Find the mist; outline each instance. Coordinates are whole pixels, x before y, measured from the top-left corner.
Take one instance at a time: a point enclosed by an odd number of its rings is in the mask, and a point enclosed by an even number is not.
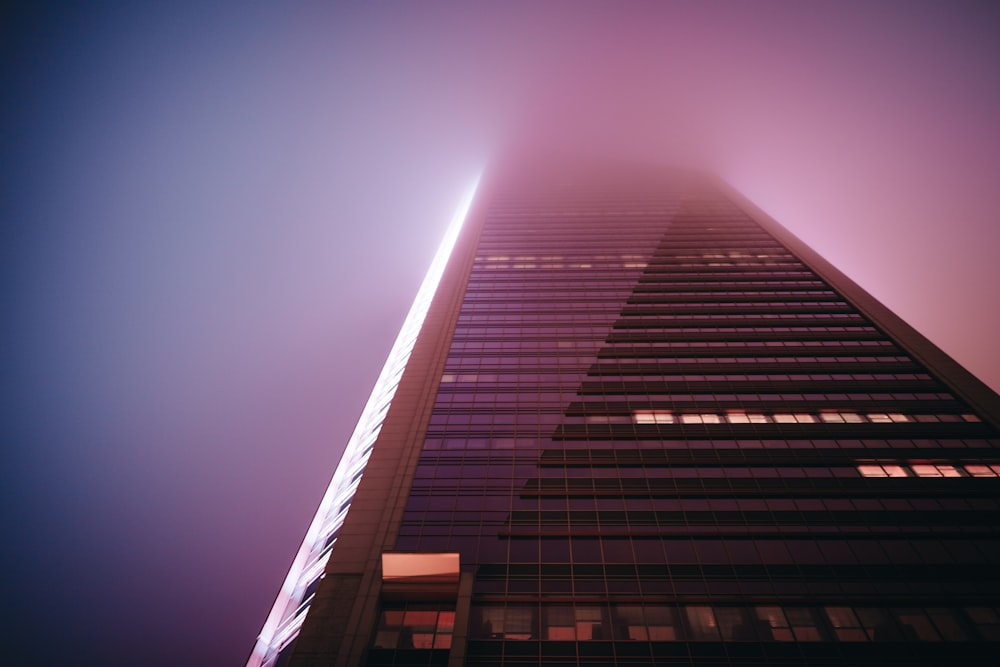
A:
[[[9,9],[0,24],[3,86],[0,288],[3,310],[3,569],[6,660],[12,664],[219,665],[244,662],[455,208],[490,160],[516,146],[700,167],[717,173],[994,389],[1000,388],[1000,354],[993,340],[1000,325],[1000,261],[1000,130],[1000,13],[990,3],[839,3],[747,2],[517,3],[240,5],[100,6],[82,10],[35,3]]]

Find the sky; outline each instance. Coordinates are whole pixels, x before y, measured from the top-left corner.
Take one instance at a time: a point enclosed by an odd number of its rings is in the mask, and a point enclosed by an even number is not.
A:
[[[991,2],[913,2],[336,3],[94,3],[86,9],[43,3],[6,4],[0,17],[0,406],[3,663],[19,665],[236,665],[244,662],[454,210],[490,159],[512,145],[550,144],[618,158],[708,166],[993,388],[1000,389],[1000,296],[1000,127],[1000,13]]]

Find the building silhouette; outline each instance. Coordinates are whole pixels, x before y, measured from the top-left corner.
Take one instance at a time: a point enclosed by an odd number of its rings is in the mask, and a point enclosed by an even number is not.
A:
[[[538,162],[489,173],[435,261],[248,664],[253,665],[1000,665],[1000,398],[742,196],[711,179],[661,167]]]

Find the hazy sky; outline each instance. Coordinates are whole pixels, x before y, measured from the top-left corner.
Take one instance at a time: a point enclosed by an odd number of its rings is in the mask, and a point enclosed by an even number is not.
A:
[[[2,388],[3,600],[4,664],[145,665],[233,665],[245,660],[455,206],[489,158],[511,142],[552,142],[625,158],[705,163],[994,388],[1000,387],[1000,260],[1000,16],[993,3],[900,2],[744,2],[520,3],[298,3],[120,3],[77,11],[34,3],[1,15],[0,278]]]

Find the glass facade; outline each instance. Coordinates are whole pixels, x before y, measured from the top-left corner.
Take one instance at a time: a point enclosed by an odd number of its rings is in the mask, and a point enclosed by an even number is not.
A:
[[[1000,631],[1000,438],[994,416],[975,409],[901,343],[723,191],[685,177],[627,171],[520,180],[489,194],[453,328],[449,329],[442,374],[425,382],[434,397],[418,456],[389,549],[401,552],[458,553],[469,588],[454,600],[383,600],[367,641],[364,663],[373,666],[456,664],[453,648],[462,643],[461,665],[544,665],[1000,664]]]

